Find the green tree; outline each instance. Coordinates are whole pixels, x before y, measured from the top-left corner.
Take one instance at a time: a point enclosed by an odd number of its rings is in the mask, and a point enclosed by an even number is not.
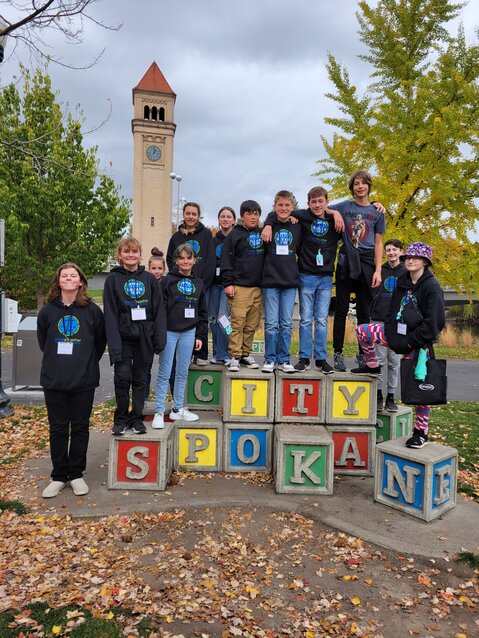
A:
[[[18,300],[22,308],[40,307],[56,268],[62,263],[69,261],[77,262],[89,277],[106,265],[115,244],[128,224],[130,209],[129,201],[121,196],[111,177],[99,174],[96,148],[84,148],[80,122],[69,112],[63,113],[51,86],[50,76],[38,69],[33,75],[23,70],[24,87],[21,95],[13,82],[0,93],[0,217],[5,219],[6,232],[5,263],[2,273],[2,287],[6,294]]]
[[[371,83],[361,96],[346,67],[329,53],[327,69],[336,91],[325,95],[335,101],[342,115],[324,120],[336,129],[331,140],[322,138],[327,157],[319,161],[320,167],[317,175],[332,187],[331,196],[347,196],[347,177],[358,168],[368,168],[374,177],[375,198],[387,206],[388,236],[395,236],[407,241],[422,240],[432,245],[438,259],[436,270],[443,284],[478,288],[479,256],[478,246],[470,238],[478,218],[479,175],[477,169],[479,155],[479,45],[467,45],[462,27],[455,38],[445,29],[449,22],[458,16],[463,5],[449,0],[380,0],[375,7],[362,0],[358,5],[359,38],[369,49],[362,57],[364,75],[370,73]]]

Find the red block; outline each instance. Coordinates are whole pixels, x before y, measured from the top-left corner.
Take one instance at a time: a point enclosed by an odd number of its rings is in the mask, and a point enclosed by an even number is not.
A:
[[[374,427],[368,426],[346,426],[336,425],[327,427],[327,428],[332,437],[334,445],[334,473],[338,474],[373,475],[374,467],[374,453],[376,438],[376,432]]]
[[[142,483],[158,483],[159,441],[137,441],[122,440],[118,442],[118,450],[116,480],[119,482],[130,482],[135,483],[141,480]]]
[[[313,417],[319,417],[320,403],[320,389],[321,383],[319,380],[291,378],[291,380],[287,379],[283,379],[282,387],[283,389],[283,416],[296,417],[300,421],[302,416]],[[304,387],[302,392],[298,386]],[[303,412],[304,408],[307,412]]]

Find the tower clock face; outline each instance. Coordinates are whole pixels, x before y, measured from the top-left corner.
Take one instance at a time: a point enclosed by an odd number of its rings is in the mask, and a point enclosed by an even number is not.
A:
[[[146,153],[149,160],[154,161],[158,161],[161,157],[161,150],[158,146],[154,145],[149,145],[146,150]]]

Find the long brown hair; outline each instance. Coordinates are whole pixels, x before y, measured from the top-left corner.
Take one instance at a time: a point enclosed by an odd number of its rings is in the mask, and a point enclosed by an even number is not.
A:
[[[79,266],[71,262],[67,262],[58,267],[58,268],[50,286],[47,298],[47,302],[49,303],[61,297],[61,290],[59,284],[61,271],[68,268],[72,268],[76,270],[80,277],[81,287],[78,289],[75,301],[78,306],[83,307],[92,301],[91,297],[88,294],[88,283],[85,274]]]

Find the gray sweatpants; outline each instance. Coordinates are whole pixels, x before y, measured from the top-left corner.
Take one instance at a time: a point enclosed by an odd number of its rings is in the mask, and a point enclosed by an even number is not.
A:
[[[398,384],[400,366],[400,362],[402,358],[402,355],[396,353],[388,347],[377,344],[375,344],[375,347],[379,365],[385,366],[387,361],[387,394],[394,394]],[[378,379],[378,391],[383,385],[384,375],[382,372]]]

